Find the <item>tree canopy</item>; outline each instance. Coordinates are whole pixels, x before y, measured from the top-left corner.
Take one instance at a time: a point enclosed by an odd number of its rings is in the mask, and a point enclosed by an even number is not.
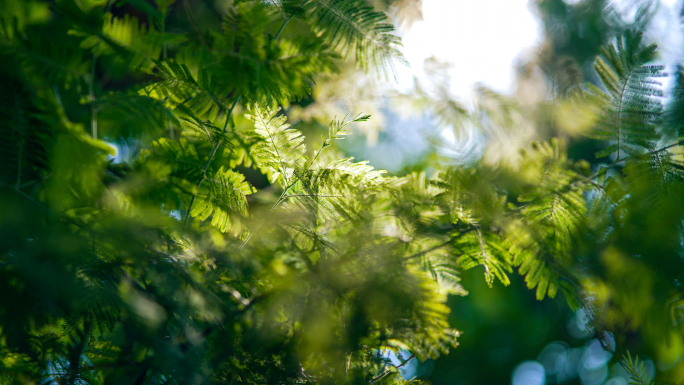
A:
[[[508,285],[519,275],[538,300],[554,298],[566,308],[584,311],[600,345],[619,360],[635,384],[646,384],[653,380],[636,354],[649,354],[658,364],[658,377],[671,382],[684,380],[684,305],[681,286],[684,276],[684,170],[679,150],[684,143],[684,77],[679,69],[670,75],[658,61],[656,44],[646,44],[639,24],[620,30],[612,42],[601,35],[591,83],[579,68],[588,53],[572,45],[540,53],[537,63],[551,87],[547,96],[531,101],[479,87],[474,108],[451,98],[445,84],[418,85],[406,102],[419,109],[430,108],[442,124],[485,131],[494,137],[483,156],[448,163],[437,149],[412,171],[391,174],[349,156],[339,142],[374,121],[367,111],[347,111],[333,96],[343,79],[393,79],[397,65],[404,65],[400,38],[387,11],[416,6],[407,0],[367,3],[363,0],[194,1],[184,0],[7,0],[0,15],[0,383],[69,384],[406,384],[400,370],[411,361],[434,359],[457,347],[460,333],[451,322],[448,299],[469,294],[460,277],[471,268],[487,286]],[[568,155],[580,137],[598,149],[591,157]],[[665,77],[676,84],[666,103],[661,82]],[[541,9],[553,9],[553,2],[540,2]]]

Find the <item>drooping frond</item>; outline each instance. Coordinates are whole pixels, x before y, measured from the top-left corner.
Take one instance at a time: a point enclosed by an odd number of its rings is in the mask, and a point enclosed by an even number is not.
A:
[[[541,224],[549,227],[553,229],[552,240],[553,238],[554,248],[560,251],[569,251],[571,239],[578,235],[579,228],[586,212],[585,203],[581,191],[576,190],[563,193],[554,192],[544,197],[539,197],[532,203],[525,207],[523,211],[526,218],[530,223]],[[521,202],[527,202],[529,195],[519,197]]]
[[[102,30],[100,34],[89,36],[80,44],[84,48],[92,48],[96,55],[110,55],[115,53],[119,54],[117,58],[123,64],[132,68],[148,67],[153,64],[149,61],[159,59],[162,51],[163,35],[141,23],[135,18],[127,14],[122,18],[115,17],[110,13],[106,13],[103,18]]]
[[[664,151],[652,155],[651,159],[651,163],[654,170],[660,178],[661,183],[676,182],[682,181],[684,178],[684,162],[669,152]]]
[[[512,257],[512,264],[518,267],[518,272],[525,277],[526,285],[528,289],[532,289],[536,288],[536,299],[541,300],[547,296],[550,298],[554,298],[562,283],[555,268],[554,256],[549,254],[545,254],[543,249],[529,248],[520,247],[516,244],[510,248]]]
[[[286,122],[286,116],[276,116],[281,108],[262,107],[257,104],[249,106],[250,113],[246,117],[255,123],[255,132],[265,140],[253,148],[252,154],[263,165],[268,167],[274,172],[271,177],[272,181],[279,180],[286,187],[290,185],[296,172],[300,172],[305,160],[306,147],[304,143],[304,138],[299,131],[291,128]]]
[[[184,138],[177,141],[165,138],[161,138],[151,144],[152,150],[143,151],[140,155],[146,158],[157,158],[163,161],[171,163],[173,167],[170,173],[175,176],[190,180],[195,180],[201,176],[202,164],[199,159],[197,152],[194,146]]]
[[[192,110],[181,105],[176,110],[183,115],[180,119],[181,124],[180,125],[183,130],[183,134],[187,136],[197,137],[210,143],[215,144],[220,142],[230,148],[231,144],[229,137],[223,130],[215,125],[212,121],[202,119],[193,113]]]
[[[2,47],[5,52],[15,55],[23,70],[35,76],[35,80],[44,84],[68,88],[84,86],[83,80],[88,73],[89,64],[85,57],[87,52],[79,45],[80,39],[73,36],[61,36],[62,44],[54,44],[49,35],[54,32],[47,28],[25,31],[25,39],[23,34],[17,34],[17,38]]]
[[[457,241],[453,243],[454,256],[455,260],[462,269],[467,270],[479,266],[483,266],[485,271],[485,278],[490,287],[493,283],[495,278],[505,285],[511,284],[507,274],[511,272],[508,262],[508,251],[501,247],[502,239],[495,234],[484,232],[478,228],[473,229],[475,230],[458,237]]]
[[[11,79],[0,77],[0,135],[3,139],[0,144],[0,184],[13,185],[18,188],[23,184],[39,181],[49,169],[49,151],[54,138],[54,134],[47,122],[43,111],[35,105],[33,96],[19,84]]]
[[[400,38],[393,34],[394,28],[385,13],[375,11],[362,0],[312,0],[306,4],[308,18],[317,33],[325,38],[330,45],[342,51],[343,55],[354,55],[358,65],[366,71],[376,70],[386,75],[394,70],[394,60],[404,62],[403,56],[397,47],[401,45]]]
[[[221,168],[207,179],[202,186],[203,190],[197,196],[197,200],[190,214],[190,215],[203,221],[213,214],[211,224],[223,232],[229,231],[235,218],[243,217],[247,215],[247,203],[246,196],[253,193],[254,190],[248,182],[244,180],[245,176],[238,172]]]
[[[294,204],[305,208],[311,213],[325,220],[341,217],[348,219],[363,206],[355,198],[359,189],[378,187],[382,180],[383,170],[376,170],[365,161],[354,163],[350,158],[335,161],[303,172],[289,190],[285,198]]]
[[[480,187],[487,184],[481,176],[468,170],[452,169],[435,175],[429,182],[431,195],[424,198],[428,201],[420,205],[424,208],[419,222],[426,227],[420,231],[428,234],[436,232],[436,228],[444,229],[446,238],[440,237],[441,244],[437,244],[439,252],[429,252],[422,255],[423,263],[427,266],[453,263],[461,269],[466,270],[481,266],[484,270],[486,282],[491,286],[495,279],[508,286],[510,280],[507,274],[511,272],[508,250],[504,246],[505,240],[490,223],[482,224],[478,219],[488,210],[497,209],[502,201],[490,192]],[[433,224],[427,225],[425,212],[433,212]],[[422,205],[434,202],[435,206],[432,210]],[[448,226],[442,221],[448,221]]]
[[[527,221],[534,223],[543,223],[551,225],[557,233],[557,247],[561,250],[567,250],[569,240],[578,235],[582,219],[586,213],[585,200],[582,195],[582,190],[585,180],[577,170],[587,166],[583,164],[576,165],[568,159],[561,140],[554,139],[549,143],[533,144],[533,152],[524,158],[539,168],[540,182],[529,192],[521,195],[517,200],[527,203],[523,211]]]
[[[415,287],[414,291],[406,294],[418,298],[417,307],[413,310],[415,318],[422,320],[414,325],[406,324],[406,331],[399,329],[390,334],[390,340],[388,345],[395,349],[405,349],[412,352],[422,361],[428,358],[434,358],[443,353],[448,353],[450,349],[458,346],[457,339],[460,335],[460,332],[450,327],[444,316],[450,312],[448,308],[441,300],[447,295],[439,291],[435,282],[425,276],[421,282],[411,283]]]
[[[224,104],[224,100],[220,95],[213,78],[204,70],[200,70],[197,80],[187,67],[172,60],[154,61],[157,69],[157,74],[162,80],[146,87],[139,91],[140,94],[165,101],[171,109],[183,104],[199,116],[206,114],[214,115],[220,110],[228,110],[228,107]]]
[[[98,123],[103,136],[113,138],[121,137],[142,139],[148,136],[169,130],[170,126],[176,129],[180,126],[180,121],[175,113],[161,100],[137,94],[114,93],[109,95],[100,96],[95,103],[100,110],[98,114]]]
[[[512,264],[519,267],[520,274],[524,275],[529,289],[537,287],[537,298],[542,299],[546,295],[553,298],[559,288],[559,277],[568,263],[573,241],[578,239],[584,226],[587,213],[586,202],[583,196],[584,178],[577,170],[587,165],[577,165],[568,160],[562,142],[553,139],[550,143],[534,144],[532,153],[524,154],[523,165],[537,170],[540,180],[531,190],[519,196],[518,200],[524,204],[520,210],[522,226],[513,233],[511,249]]]
[[[460,283],[461,279],[458,273],[462,267],[459,263],[441,252],[442,254],[439,258],[431,257],[431,253],[427,253],[422,259],[422,268],[429,273],[430,277],[434,280],[440,289],[441,292],[452,295],[465,295],[468,293]]]
[[[308,171],[308,175],[301,178],[307,178],[311,185],[325,185],[330,186],[337,183],[340,189],[342,186],[357,187],[359,183],[377,183],[380,179],[385,170],[374,170],[374,167],[368,165],[368,161],[352,162],[353,158],[347,158],[334,161]]]
[[[606,89],[606,93],[589,83],[586,87],[586,94],[596,110],[598,117],[595,129],[589,135],[596,139],[612,141],[611,145],[596,154],[599,158],[617,152],[618,158],[641,153],[645,149],[652,149],[659,138],[655,128],[661,117],[662,108],[660,98],[662,94],[660,83],[653,79],[664,76],[662,65],[646,65],[655,56],[656,44],[641,49],[642,32],[626,31],[624,36],[618,36],[616,46],[611,45],[602,47],[603,57],[597,58],[594,67]]]
[[[678,65],[674,81],[674,87],[672,95],[672,99],[668,104],[667,109],[664,114],[664,126],[671,131],[665,133],[678,138],[684,138],[684,67]]]
[[[256,102],[286,103],[293,99],[300,99],[310,93],[310,86],[316,75],[337,70],[334,60],[339,57],[322,39],[302,36],[291,39],[279,36],[277,40],[268,34],[269,21],[277,20],[272,8],[260,2],[242,3],[230,11],[222,26],[223,32],[216,36],[214,44],[217,48],[218,58],[214,65],[209,66],[211,73],[222,81],[221,87],[238,95],[242,95],[247,101]]]

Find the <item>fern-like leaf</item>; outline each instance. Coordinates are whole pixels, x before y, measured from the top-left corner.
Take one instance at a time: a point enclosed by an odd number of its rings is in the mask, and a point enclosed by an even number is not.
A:
[[[630,385],[653,385],[654,381],[650,377],[647,371],[643,361],[639,361],[638,356],[635,356],[633,359],[628,351],[621,362],[622,367],[627,371],[630,377]]]
[[[262,165],[270,168],[273,172],[272,181],[280,180],[283,186],[287,187],[294,182],[293,176],[300,171],[305,161],[306,147],[304,143],[304,137],[300,131],[290,128],[285,116],[278,116],[279,108],[262,107],[257,104],[248,107],[251,113],[245,116],[255,123],[255,132],[265,140],[255,146],[252,153],[254,157],[258,159]]]
[[[664,115],[664,126],[669,128],[673,131],[667,133],[671,135],[673,134],[678,138],[684,138],[684,67],[678,65],[674,83],[675,84],[672,95],[672,99],[668,104],[667,110]]]
[[[89,37],[80,45],[85,48],[92,48],[97,55],[103,55],[119,53],[119,60],[123,59],[127,61],[125,64],[133,68],[140,68],[144,64],[150,60],[158,59],[162,50],[163,36],[152,28],[148,28],[145,24],[140,23],[137,19],[126,14],[123,18],[118,18],[107,12],[103,18],[102,33]],[[106,44],[98,44],[99,40]]]
[[[353,157],[333,161],[310,171],[309,180],[311,184],[331,186],[333,184],[337,184],[338,188],[351,187],[355,187],[360,183],[377,183],[380,179],[385,170],[374,170],[373,166],[368,165],[368,161],[352,162]]]
[[[316,75],[337,70],[335,59],[339,57],[323,39],[307,36],[290,39],[279,36],[277,40],[268,33],[269,21],[278,20],[273,8],[261,2],[251,2],[237,5],[224,21],[222,34],[216,36],[214,43],[219,54],[216,63],[210,66],[210,70],[222,83],[222,87],[250,101],[265,101],[284,104],[293,99],[298,99],[310,94],[310,85]]]
[[[376,170],[365,161],[354,163],[351,158],[334,161],[302,173],[296,182],[292,184],[286,196],[290,203],[304,208],[310,213],[321,219],[326,220],[342,217],[349,219],[364,206],[355,198],[357,192],[365,187],[378,187],[381,183],[384,170]]]
[[[248,182],[244,180],[244,175],[234,171],[221,168],[209,178],[203,185],[204,192],[197,195],[198,198],[190,214],[190,215],[203,221],[213,214],[211,224],[223,232],[227,232],[231,227],[235,217],[246,217],[248,208],[246,196],[253,193],[254,190]]]
[[[628,31],[622,36],[618,36],[616,46],[611,45],[602,47],[602,57],[597,58],[594,67],[607,93],[590,84],[586,88],[586,93],[594,103],[598,116],[596,128],[589,135],[595,139],[608,140],[615,143],[595,155],[601,157],[616,153],[618,158],[641,153],[645,149],[652,149],[659,138],[655,128],[661,118],[662,108],[660,98],[662,94],[659,83],[653,79],[665,76],[662,65],[645,65],[654,58],[656,46],[652,45],[641,49],[642,34]]]
[[[201,116],[208,114],[215,117],[219,110],[227,111],[229,109],[219,95],[213,78],[204,70],[200,70],[196,79],[186,65],[170,60],[163,61],[154,61],[157,69],[157,74],[162,80],[144,88],[139,93],[153,98],[163,100],[172,108],[182,105],[192,110],[196,115]]]
[[[370,120],[370,115],[359,114],[349,121],[345,119],[340,120],[334,119],[329,123],[328,130],[328,138],[325,143],[325,146],[329,145],[331,141],[335,139],[340,140],[344,139],[346,135],[350,135],[350,132],[346,130],[347,126],[352,123],[363,122]]]
[[[34,75],[36,80],[50,86],[57,85],[65,88],[80,87],[84,85],[83,79],[88,75],[89,63],[85,57],[86,51],[80,47],[80,39],[73,36],[62,36],[61,44],[55,44],[50,35],[55,32],[47,28],[27,30],[23,35],[16,32],[17,38],[5,45],[0,46],[5,52],[15,55],[24,71]]]
[[[181,105],[176,110],[185,116],[180,117],[181,126],[184,130],[183,135],[197,137],[207,141],[210,143],[215,144],[220,142],[225,143],[228,148],[232,147],[229,136],[220,128],[215,125],[212,121],[202,119],[193,113],[192,110]]]
[[[171,127],[179,127],[181,123],[176,114],[161,100],[142,95],[134,94],[114,93],[99,97],[95,103],[100,110],[98,117],[99,126],[104,136],[112,138],[122,137],[127,138],[143,138],[147,135],[163,132]]]
[[[200,161],[196,150],[194,146],[183,137],[180,141],[176,141],[166,138],[161,138],[151,144],[152,151],[145,151],[141,154],[144,158],[149,154],[161,160],[165,163],[171,164],[173,168],[172,175],[181,178],[187,179],[192,181],[200,178],[202,171],[202,165]]]
[[[2,77],[0,81],[0,135],[4,138],[0,144],[0,184],[11,185],[19,187],[23,184],[38,181],[49,170],[49,152],[52,146],[50,144],[54,139],[54,134],[43,111],[33,103],[35,98],[19,84],[13,80]]]
[[[345,56],[353,54],[358,64],[366,71],[377,70],[386,75],[390,72],[394,72],[394,61],[406,62],[397,47],[401,45],[400,38],[393,34],[394,29],[386,14],[374,11],[372,7],[367,6],[364,0],[312,0],[306,4],[309,20],[319,36],[323,36],[329,44],[335,48],[340,49]]]
[[[586,165],[576,165],[568,161],[562,141],[552,139],[551,143],[533,144],[534,151],[524,156],[524,163],[529,167],[538,168],[540,179],[531,191],[519,196],[518,201],[525,203],[521,211],[523,227],[514,232],[515,236],[511,238],[511,246],[512,264],[519,267],[519,273],[526,276],[525,280],[529,289],[537,287],[537,299],[543,299],[545,295],[553,298],[559,288],[559,279],[563,268],[568,262],[573,240],[577,239],[584,227],[587,210],[585,200],[582,194],[583,189],[582,176],[572,168],[580,168]]]
[[[485,270],[485,278],[490,287],[493,283],[495,278],[505,285],[511,284],[507,274],[511,272],[510,266],[507,262],[508,258],[507,251],[499,246],[502,242],[496,234],[484,233],[480,228],[475,228],[474,231],[466,232],[463,236],[459,236],[457,241],[453,245],[454,253],[456,256],[455,260],[462,269],[467,270],[479,266],[483,266]]]

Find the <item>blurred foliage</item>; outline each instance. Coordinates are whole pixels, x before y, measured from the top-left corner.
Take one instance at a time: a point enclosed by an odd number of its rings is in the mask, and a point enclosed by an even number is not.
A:
[[[574,314],[562,304],[562,323],[548,318],[536,336],[529,331],[522,340],[520,326],[531,324],[537,311],[557,314],[556,302],[545,300],[539,305],[530,305],[529,298],[497,291],[482,292],[463,280],[471,295],[451,300],[453,324],[464,331],[459,350],[435,361],[433,369],[421,375],[437,384],[506,383],[537,383],[533,374],[515,376],[532,359],[542,364],[541,378],[548,383],[574,384],[633,383],[683,383],[681,322],[678,307],[681,277],[676,276],[682,268],[680,201],[676,198],[681,176],[680,87],[679,62],[665,61],[658,53],[656,34],[648,33],[659,4],[645,1],[604,4],[594,9],[602,27],[584,36],[599,42],[593,47],[576,41],[565,46],[555,41],[554,31],[569,31],[593,19],[559,18],[559,12],[568,15],[582,13],[586,18],[591,1],[535,2],[543,22],[545,38],[535,56],[520,65],[515,97],[499,95],[482,86],[476,89],[473,105],[465,103],[439,89],[449,90],[442,70],[433,75],[435,86],[427,85],[418,105],[437,114],[443,127],[454,130],[457,144],[467,143],[473,132],[485,140],[484,150],[474,146],[475,161],[465,158],[466,165],[476,163],[475,168],[493,167],[499,172],[512,166],[524,178],[524,160],[529,152],[529,141],[559,137],[564,138],[576,170],[586,169],[549,190],[554,204],[584,205],[585,211],[576,217],[580,222],[554,222],[554,236],[562,229],[572,241],[565,260],[559,248],[545,264],[561,268],[560,280],[577,289],[576,304],[568,297],[567,304],[580,310]],[[465,159],[454,159],[453,143],[437,137],[443,164]],[[501,321],[478,309],[478,302],[493,303],[506,314]],[[542,209],[544,222],[551,222],[560,214],[581,213],[569,208]],[[526,193],[520,195],[508,180],[496,190],[527,202]],[[630,350],[646,357],[646,370],[630,359],[618,360]],[[559,178],[547,172],[536,190]],[[666,65],[678,68],[673,75],[662,72]],[[608,358],[593,360],[598,350]],[[572,198],[566,194],[576,188],[579,194]],[[645,30],[648,38],[642,38],[642,33],[629,25]],[[663,38],[678,31],[660,31]],[[576,52],[592,49],[585,57]],[[662,20],[654,22],[654,28],[662,27]],[[590,56],[593,67],[583,65]],[[673,86],[671,93],[663,84]]]
[[[572,50],[584,42],[582,32],[570,33],[566,61],[536,63],[552,85],[547,97],[527,98],[501,95],[481,85],[471,107],[452,99],[439,61],[432,61],[432,84],[420,84],[404,103],[431,112],[458,135],[473,129],[485,137],[486,149],[462,162],[449,162],[439,149],[413,172],[396,177],[344,155],[338,143],[372,118],[357,110],[351,115],[335,101],[346,97],[358,106],[382,93],[371,79],[392,77],[394,65],[404,62],[388,11],[405,22],[416,18],[416,1],[306,0],[257,1],[89,0],[30,1],[12,0],[0,12],[0,208],[0,383],[119,384],[289,383],[406,383],[401,372],[419,360],[422,367],[458,345],[459,329],[492,330],[492,335],[463,337],[465,361],[471,373],[433,382],[508,381],[480,363],[500,369],[538,348],[571,310],[589,317],[569,332],[578,341],[594,334],[586,349],[604,362],[616,353],[626,353],[622,365],[634,381],[647,383],[653,377],[627,351],[650,355],[658,363],[658,377],[673,382],[684,379],[681,283],[684,212],[681,154],[681,78],[677,77],[675,99],[664,105],[658,79],[666,76],[654,61],[657,46],[643,46],[639,30],[627,29],[606,45],[603,8],[595,15],[588,50],[596,49],[594,84],[587,82],[575,64],[595,55]],[[612,162],[592,169],[597,160],[568,156],[567,141],[583,134]],[[573,7],[542,1],[539,9],[561,13],[598,5],[586,0]],[[531,336],[524,342],[495,332],[510,321],[520,323],[511,330]],[[336,88],[358,75],[357,90]],[[498,295],[511,295],[514,301],[497,303]],[[479,295],[459,301],[473,287]],[[436,362],[434,375],[446,371]]]

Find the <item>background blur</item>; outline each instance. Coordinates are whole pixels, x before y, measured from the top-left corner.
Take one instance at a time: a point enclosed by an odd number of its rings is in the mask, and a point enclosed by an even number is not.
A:
[[[413,170],[430,169],[431,162],[466,163],[475,159],[505,157],[496,142],[527,144],[534,139],[560,136],[568,139],[570,156],[592,160],[596,143],[565,132],[539,130],[539,123],[532,129],[510,132],[497,131],[497,126],[462,120],[458,110],[471,111],[485,109],[496,122],[495,113],[509,102],[523,109],[563,92],[562,85],[548,82],[556,67],[571,66],[581,81],[598,82],[592,66],[601,45],[613,41],[616,34],[631,26],[644,30],[646,43],[659,42],[659,60],[671,74],[682,58],[682,2],[677,0],[651,1],[627,0],[616,1],[600,0],[400,0],[377,2],[377,7],[388,7],[401,29],[405,55],[411,66],[398,68],[396,81],[382,82],[366,79],[374,88],[358,96],[350,83],[349,94],[325,95],[325,83],[315,90],[317,109],[328,99],[345,110],[370,112],[376,124],[345,143],[347,152],[376,166],[400,174]],[[527,290],[522,279],[514,273],[510,287],[504,288],[498,281],[491,290],[481,278],[482,271],[475,269],[463,273],[463,286],[470,292],[467,296],[450,298],[452,326],[462,331],[459,348],[436,360],[419,363],[415,360],[405,367],[404,378],[420,377],[436,384],[494,384],[535,385],[546,384],[627,385],[627,375],[610,353],[603,349],[583,310],[572,312],[562,298],[537,301],[533,291]],[[316,113],[313,105],[296,114],[305,120]],[[648,356],[640,353],[650,373],[655,374],[655,366]],[[664,83],[666,104],[672,85]],[[636,336],[631,346],[639,348],[640,342]],[[487,100],[496,100],[492,107]]]
[[[318,76],[311,96],[282,107],[290,122],[310,140],[317,140],[333,116],[371,114],[373,119],[354,128],[355,134],[340,143],[340,157],[351,156],[397,175],[424,170],[428,176],[441,164],[465,165],[480,161],[487,165],[513,163],[521,150],[533,141],[559,137],[568,143],[570,158],[587,160],[593,168],[608,161],[593,157],[601,144],[578,135],[587,128],[577,111],[565,111],[571,119],[562,120],[563,104],[551,111],[554,100],[568,94],[570,86],[584,81],[599,83],[592,65],[601,45],[612,42],[616,34],[632,27],[645,31],[644,43],[659,42],[658,61],[666,65],[666,72],[674,73],[684,58],[682,24],[684,0],[366,0],[376,8],[390,13],[399,29],[409,67],[397,66],[395,75],[385,79],[365,74],[351,64],[340,63],[341,73]],[[458,348],[436,360],[412,360],[402,368],[404,378],[422,378],[434,384],[472,385],[487,384],[540,385],[544,384],[627,385],[627,374],[601,344],[612,343],[610,335],[597,335],[584,309],[573,313],[562,296],[538,301],[518,274],[510,274],[511,286],[503,287],[497,280],[491,289],[483,278],[483,267],[463,271],[461,283],[469,295],[449,297],[451,326],[461,331]],[[176,2],[193,9],[195,21],[208,28],[219,23],[216,9],[230,0],[184,0]],[[650,374],[655,375],[656,364],[649,357],[652,349],[635,334],[623,345],[643,359]],[[135,158],[139,150],[135,141],[119,140],[115,163]],[[257,170],[241,169],[251,184],[262,190],[269,182]],[[179,5],[168,16],[172,27],[182,9]],[[670,98],[672,85],[665,83],[664,103]],[[303,26],[292,23],[292,33]]]

